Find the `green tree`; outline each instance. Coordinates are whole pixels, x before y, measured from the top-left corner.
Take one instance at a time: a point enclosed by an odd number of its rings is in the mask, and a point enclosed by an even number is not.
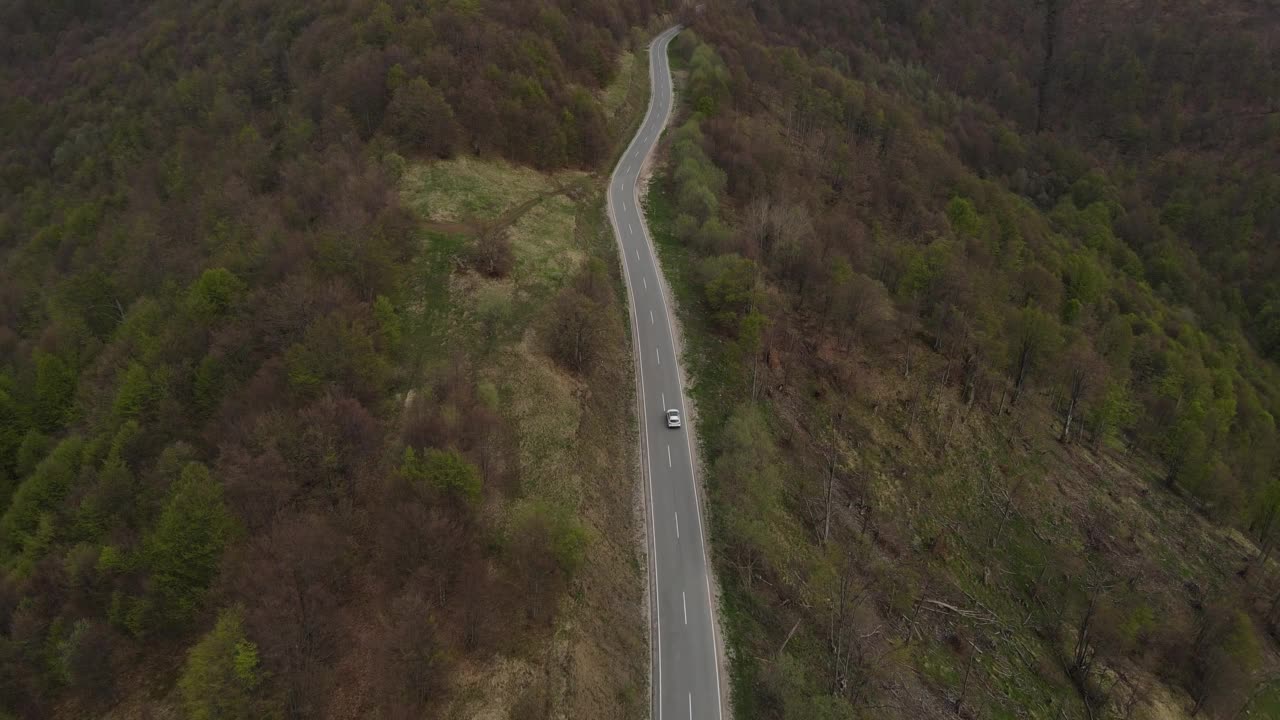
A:
[[[735,254],[728,254],[705,260],[702,269],[705,278],[704,295],[715,320],[722,328],[731,331],[738,330],[740,318],[751,310],[756,302],[756,288],[757,268],[753,261]]]
[[[982,218],[970,199],[960,196],[951,198],[947,206],[947,216],[952,228],[957,234],[970,238],[977,238],[982,230]]]
[[[1258,339],[1259,346],[1273,361],[1280,362],[1280,290],[1276,290],[1276,296],[1263,304],[1257,312],[1253,320],[1254,333]]]
[[[226,370],[224,360],[212,354],[207,354],[197,367],[193,378],[192,391],[196,410],[201,416],[206,416],[216,408],[222,399],[223,387],[226,381]]]
[[[1059,327],[1052,317],[1035,306],[1028,306],[1013,314],[1010,320],[1010,335],[1012,339],[1010,345],[1013,350],[1013,377],[1015,382],[1014,401],[1018,399],[1033,368],[1041,361],[1043,357],[1057,347],[1061,340]]]
[[[23,435],[16,451],[14,469],[17,478],[25,477],[34,471],[39,463],[44,459],[55,443],[54,439],[36,429],[32,428]]]
[[[340,313],[317,318],[308,327],[301,343],[295,343],[285,352],[285,363],[290,384],[305,395],[315,393],[328,384],[345,385],[363,395],[373,395],[381,389],[389,368],[387,358],[377,352],[372,332],[364,318],[355,319]]]
[[[544,500],[528,500],[518,504],[513,512],[511,524],[513,542],[528,543],[529,547],[544,553],[554,560],[556,568],[567,578],[572,576],[581,566],[584,561],[588,538],[587,531],[570,510]]]
[[[145,540],[146,557],[153,590],[162,619],[176,623],[184,622],[191,617],[217,573],[222,553],[236,526],[224,503],[222,488],[202,463],[189,462],[171,488],[166,503],[156,524]]]
[[[34,357],[36,369],[34,418],[38,427],[47,432],[56,431],[68,423],[73,413],[73,404],[78,378],[75,368],[59,356],[36,350]]]
[[[1137,417],[1138,407],[1125,383],[1112,380],[1106,386],[1087,414],[1087,421],[1095,448],[1100,447],[1105,440],[1117,433],[1126,431],[1132,427]]]
[[[443,450],[429,448],[421,456],[410,446],[405,451],[400,471],[405,477],[467,505],[473,505],[479,501],[482,490],[482,480],[478,469],[454,449]]]
[[[1209,709],[1214,716],[1236,709],[1240,698],[1245,696],[1256,681],[1254,677],[1261,665],[1263,654],[1256,630],[1248,614],[1240,611],[1211,608],[1201,624],[1196,640],[1193,658],[1193,674],[1192,694],[1196,702],[1191,715],[1196,715],[1203,709]]]
[[[187,309],[195,319],[205,323],[212,323],[224,317],[232,311],[243,298],[247,291],[247,285],[226,268],[212,268],[204,271],[188,290],[186,300]]]
[[[712,473],[723,488],[724,497],[732,499],[726,512],[727,545],[733,562],[749,587],[757,576],[774,574],[786,567],[788,558],[795,549],[790,539],[803,536],[803,532],[786,512],[784,477],[777,447],[766,419],[758,407],[750,403],[742,403],[731,412],[721,438],[719,452],[712,467]]]
[[[17,455],[27,429],[23,410],[10,394],[6,376],[0,374],[0,502],[7,502],[8,494],[12,489],[11,484],[16,478]]]
[[[239,609],[227,609],[220,613],[215,627],[190,649],[178,686],[186,716],[192,720],[245,720],[262,717],[262,709],[255,699],[255,692],[262,679],[257,647],[245,634]]]
[[[39,551],[42,541],[47,539],[52,529],[52,514],[58,509],[79,475],[85,444],[79,436],[70,436],[59,443],[48,456],[41,460],[32,473],[15,490],[9,506],[0,520],[0,553],[9,557],[14,551],[22,550],[29,555]]]
[[[399,349],[403,334],[402,321],[392,301],[384,295],[378,295],[374,304],[374,314],[377,321],[382,341],[382,346],[394,353]]]
[[[723,62],[709,45],[699,44],[690,58],[688,82],[690,102],[695,111],[704,116],[712,116],[729,100],[728,72]]]
[[[758,391],[759,369],[763,345],[763,337],[767,319],[761,312],[753,310],[742,316],[739,322],[733,347],[734,361],[741,369],[749,370],[751,397],[756,398]]]
[[[853,708],[846,699],[830,694],[819,687],[814,673],[792,654],[783,652],[770,666],[764,680],[766,689],[779,700],[783,720],[853,720],[856,716]]]
[[[449,157],[456,143],[459,132],[452,108],[439,90],[435,88],[424,78],[419,77],[411,80],[396,89],[389,104],[386,119],[386,130],[408,150],[427,153],[439,157]]]
[[[591,368],[601,354],[605,330],[604,321],[606,314],[600,303],[574,287],[566,287],[556,298],[549,339],[552,353],[556,359],[573,372],[582,373]]]
[[[1075,299],[1086,305],[1097,302],[1105,291],[1107,286],[1107,280],[1105,272],[1094,255],[1086,251],[1073,253],[1066,260],[1063,275],[1064,285],[1067,290],[1069,299]]]
[[[113,413],[120,418],[138,418],[147,408],[153,399],[154,391],[150,376],[145,366],[133,360],[121,374],[112,408]]]

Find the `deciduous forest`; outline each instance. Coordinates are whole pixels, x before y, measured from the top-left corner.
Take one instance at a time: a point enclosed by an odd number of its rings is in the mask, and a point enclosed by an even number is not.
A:
[[[604,99],[626,53],[648,41],[653,2],[599,2],[281,2],[253,0],[70,2],[6,2],[0,25],[0,717],[419,717],[444,711],[459,685],[505,658],[533,657],[550,641],[565,603],[616,592],[641,626],[639,596],[600,584],[568,594],[599,536],[573,505],[532,496],[522,485],[521,432],[502,410],[501,389],[479,379],[479,351],[434,338],[446,359],[424,369],[419,319],[450,303],[451,276],[510,274],[512,250],[502,233],[461,244],[441,235],[425,244],[447,271],[424,289],[422,220],[404,202],[400,188],[405,168],[463,155],[551,170],[600,168],[634,119],[611,124]],[[585,273],[565,302],[593,302],[593,334],[625,327],[607,270]],[[552,708],[555,675],[549,666],[530,697],[510,698],[524,717],[540,717]],[[586,378],[601,356],[578,350],[562,372]],[[613,480],[629,506],[631,471],[620,462]],[[643,668],[643,647],[617,669]],[[500,703],[510,687],[485,691]]]
[[[648,188],[647,216],[681,314],[736,718],[1280,718],[1280,369],[1280,16],[1263,0],[708,0],[698,3],[605,0],[15,1],[0,9],[0,717],[258,718],[491,716],[646,717],[642,524],[637,524],[624,294],[601,202],[603,179],[643,109],[643,50],[667,10],[688,27],[671,47],[679,101]]]
[[[683,101],[651,191],[648,212],[684,312],[738,718],[976,717],[1129,718],[1274,716],[1279,707],[1280,571],[1276,565],[1280,388],[1275,321],[1280,228],[1280,20],[1265,3],[1113,2],[1109,0],[793,2],[725,0],[691,9],[673,51]]]

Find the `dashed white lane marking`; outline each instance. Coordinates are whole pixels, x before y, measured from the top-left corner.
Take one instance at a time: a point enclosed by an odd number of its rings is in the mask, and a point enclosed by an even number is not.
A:
[[[634,251],[637,260],[641,259],[640,258],[638,250],[638,248],[637,247]]]
[[[678,516],[678,512],[675,512],[675,527],[677,538],[678,540],[680,537],[679,525]]]
[[[653,325],[655,321],[654,320],[654,316],[652,310],[648,311],[650,312],[651,325]]]
[[[672,457],[670,447],[668,443],[667,448],[668,460],[668,464],[669,468],[672,467]]]
[[[645,289],[647,290],[647,277],[643,276],[642,277],[642,281]]]
[[[662,405],[665,410],[667,406],[665,402],[665,393],[661,393],[662,401]]]
[[[634,232],[632,225],[628,222],[628,230],[629,234],[633,234]]]
[[[688,704],[689,710],[689,716],[690,720],[693,718],[692,707],[691,693],[689,693],[689,700]]]
[[[655,355],[657,363],[660,367],[661,362],[660,357],[660,353],[659,349],[655,346]]]
[[[684,618],[684,622],[687,626],[687,603],[684,590],[682,593],[682,606]]]

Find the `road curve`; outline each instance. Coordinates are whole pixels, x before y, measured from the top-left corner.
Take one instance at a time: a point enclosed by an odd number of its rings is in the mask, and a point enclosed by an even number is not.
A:
[[[667,293],[639,201],[637,181],[670,116],[674,99],[667,55],[669,43],[681,29],[678,25],[657,36],[648,49],[652,93],[646,116],[611,176],[608,194],[608,210],[619,245],[629,297],[636,368],[642,471],[647,506],[651,621],[653,716],[656,720],[723,720],[722,695],[716,621],[699,494],[694,472],[692,443],[678,354]],[[664,417],[665,409],[678,409],[686,425],[680,429],[667,429]]]

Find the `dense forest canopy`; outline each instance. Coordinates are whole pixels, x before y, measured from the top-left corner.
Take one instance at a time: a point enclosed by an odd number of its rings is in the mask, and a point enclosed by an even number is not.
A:
[[[912,2],[856,3],[800,2],[760,7],[762,23],[801,32],[789,36],[811,51],[836,51],[857,71],[862,57],[892,58],[906,73],[925,68],[939,77],[941,87],[984,104],[1018,132],[1044,129],[1065,145],[1055,153],[1083,152],[1083,156],[1057,158],[1053,165],[1026,162],[1028,148],[995,130],[978,108],[966,108],[952,118],[954,149],[978,173],[1007,178],[1019,192],[1045,206],[1062,193],[1064,181],[1100,162],[1114,169],[1114,199],[1124,214],[1120,235],[1144,261],[1147,281],[1173,301],[1193,308],[1213,332],[1245,331],[1261,352],[1280,360],[1275,279],[1280,263],[1275,244],[1265,241],[1280,232],[1280,189],[1272,160],[1280,150],[1280,25],[1266,3],[1114,2],[1107,0],[1046,0],[1040,3]]]
[[[512,492],[511,464],[491,461],[510,451],[511,433],[467,373],[467,357],[459,352],[453,377],[433,379],[426,410],[402,423],[397,400],[415,376],[404,336],[409,261],[420,251],[416,220],[401,204],[396,184],[406,162],[477,153],[546,169],[598,166],[611,146],[599,94],[655,9],[652,2],[359,1],[31,2],[0,8],[0,545],[0,716],[94,715],[116,702],[176,689],[186,715],[203,717],[317,716],[353,702],[382,717],[414,716],[446,694],[453,665],[517,648],[550,625],[567,579],[580,561],[581,529],[574,518],[535,505],[500,526],[477,510],[485,498]],[[346,698],[335,690],[353,662],[374,689]]]
[[[746,717],[1119,716],[1236,715],[1270,688],[1280,605],[1273,555],[1280,494],[1280,387],[1275,322],[1280,216],[1280,24],[1266,3],[1116,2],[1110,0],[793,2],[709,2],[693,12],[674,52],[683,66],[685,113],[669,137],[668,163],[650,210],[687,305],[718,548],[739,713]]]
[[[872,274],[917,307],[931,332],[962,332],[988,368],[1001,371],[1018,348],[1017,328],[1039,319],[999,317],[1011,310],[1044,313],[1049,324],[1014,363],[1018,387],[1041,353],[1052,362],[1086,339],[1093,353],[1109,356],[1111,372],[1091,385],[1115,385],[1143,411],[1126,415],[1125,437],[1167,460],[1171,477],[1218,506],[1222,519],[1244,522],[1274,477],[1274,417],[1280,409],[1280,382],[1274,356],[1276,237],[1280,235],[1280,117],[1273,110],[1280,55],[1265,49],[1274,24],[1225,11],[1199,23],[1180,23],[1193,4],[1154,4],[1149,15],[1121,13],[1107,2],[1054,2],[1034,6],[1016,2],[977,9],[976,3],[759,3],[749,31],[736,27],[734,4],[700,15],[697,26],[722,46],[724,94],[739,115],[709,113],[702,123],[732,199],[745,208],[763,195],[784,193],[780,178],[792,173],[808,176],[796,199],[816,203],[812,240],[822,252],[880,263]],[[762,255],[803,294],[833,293],[829,271]],[[766,108],[781,114],[785,143],[805,145],[812,154],[789,157],[744,116]],[[868,148],[900,170],[889,184],[868,183],[859,155]],[[1248,70],[1225,72],[1215,48],[1228,46]],[[917,138],[935,127],[941,147],[924,147]],[[787,43],[764,49],[770,35]]]
[[[737,712],[741,717],[1126,716],[1138,707],[1233,717],[1276,675],[1280,585],[1271,555],[1280,533],[1280,26],[1269,2],[1179,0],[712,0],[680,7],[689,28],[673,46],[682,103],[648,210],[686,316]],[[95,716],[120,705],[200,717],[423,716],[446,706],[454,678],[547,638],[581,568],[588,532],[564,506],[520,497],[517,433],[464,346],[424,379],[409,328],[424,303],[448,303],[446,290],[414,294],[425,230],[400,193],[406,166],[462,156],[503,159],[542,171],[607,168],[619,138],[600,98],[667,2],[599,0],[17,1],[0,12],[0,717]],[[592,261],[548,302],[550,352],[565,372],[584,376],[606,351],[580,339],[608,337],[600,318],[617,307],[606,263]],[[445,271],[502,281],[514,264],[511,238],[497,231],[468,241]],[[548,706],[536,696],[517,711],[532,718]]]

